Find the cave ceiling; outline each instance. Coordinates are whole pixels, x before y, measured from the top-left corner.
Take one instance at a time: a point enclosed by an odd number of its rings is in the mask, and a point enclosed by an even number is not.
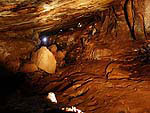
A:
[[[42,31],[46,29],[50,29],[62,26],[75,18],[80,18],[86,15],[90,15],[90,13],[97,11],[101,11],[105,9],[116,0],[69,0],[39,0],[41,1],[35,0],[1,0],[0,3],[0,32],[8,31],[12,31],[28,29],[33,28],[39,31]]]

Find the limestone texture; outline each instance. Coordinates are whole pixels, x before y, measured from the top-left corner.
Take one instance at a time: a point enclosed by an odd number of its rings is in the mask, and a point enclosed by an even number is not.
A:
[[[56,67],[56,60],[53,54],[45,47],[42,47],[34,53],[32,57],[32,62],[36,64],[38,68],[39,68],[47,72],[48,73],[55,73]]]

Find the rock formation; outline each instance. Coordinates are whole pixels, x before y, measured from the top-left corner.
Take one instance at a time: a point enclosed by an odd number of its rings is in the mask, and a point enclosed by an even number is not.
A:
[[[33,54],[32,58],[32,62],[36,64],[37,67],[47,72],[48,73],[55,73],[56,67],[56,61],[54,55],[45,47],[41,47],[38,51]]]
[[[38,67],[34,64],[28,63],[29,64],[24,64],[22,68],[19,70],[22,72],[28,73],[38,71]]]
[[[0,68],[1,81],[9,81],[7,82],[0,82],[1,86],[5,86],[10,81],[13,87],[8,86],[9,91],[3,87],[2,91],[2,100],[0,103],[0,111],[5,111],[9,110],[11,112],[17,111],[22,112],[44,113],[50,111],[49,109],[53,108],[53,104],[48,103],[43,97],[47,97],[48,92],[55,92],[59,108],[64,108],[64,106],[74,106],[86,113],[94,112],[95,113],[139,113],[149,112],[150,106],[149,95],[150,91],[149,78],[150,73],[149,69],[150,67],[150,24],[149,20],[150,14],[150,4],[149,0],[39,0],[0,0],[0,7],[0,61],[3,66],[10,70],[5,72]],[[6,96],[5,92],[10,92]],[[56,60],[57,62],[57,72],[56,69]],[[17,88],[18,82],[21,82]],[[46,41],[42,39],[46,37]],[[9,75],[5,77],[5,73]],[[9,89],[14,89],[13,92]],[[24,73],[20,72],[22,69]],[[15,85],[17,89],[15,91]],[[5,105],[4,102],[8,102]]]
[[[56,28],[56,26],[60,27],[63,26],[69,22],[67,21],[74,19],[75,17],[79,18],[84,16],[88,14],[97,10],[102,10],[106,9],[108,5],[114,1],[112,0],[91,0],[87,1],[83,0],[70,0],[66,1],[56,0],[52,1],[46,0],[40,1],[34,0],[10,1],[4,1],[6,0],[2,1],[1,2],[0,14],[1,16],[0,20],[1,24],[0,31],[11,31],[25,29],[30,29],[34,28],[38,30],[40,30],[52,28]],[[12,21],[7,21],[9,19]]]

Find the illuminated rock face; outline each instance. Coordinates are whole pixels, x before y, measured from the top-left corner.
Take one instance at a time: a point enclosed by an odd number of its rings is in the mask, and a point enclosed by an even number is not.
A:
[[[145,15],[145,24],[146,22],[145,26],[147,31],[150,32],[150,1],[149,0],[145,0],[144,6],[145,4],[145,13],[144,11]]]
[[[83,0],[51,0],[44,0],[40,1],[34,0],[9,0],[4,0],[0,1],[0,24],[1,24],[0,28],[0,32],[3,31],[14,31],[22,29],[29,29],[33,28],[37,30],[43,30],[49,28],[53,28],[61,25],[76,17],[85,15],[96,10],[102,10],[106,9],[108,5],[114,1],[112,0],[87,0],[89,1]],[[11,21],[8,22],[8,20],[11,20]]]
[[[32,61],[37,65],[37,67],[43,70],[48,73],[55,73],[56,67],[56,61],[54,56],[46,47],[42,47],[35,53],[34,54],[32,57]]]

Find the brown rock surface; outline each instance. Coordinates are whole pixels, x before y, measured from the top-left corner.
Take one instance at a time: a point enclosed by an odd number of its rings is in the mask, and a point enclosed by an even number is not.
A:
[[[58,60],[62,61],[65,57],[66,52],[58,51],[57,54],[57,56],[56,56]]]
[[[2,63],[17,59],[28,59],[28,56],[29,58],[31,52],[34,50],[35,46],[33,42],[26,40],[20,39],[22,40],[16,39],[7,38],[3,39],[0,39],[0,62],[4,62]]]
[[[22,68],[20,70],[21,72],[25,72],[26,73],[38,71],[38,67],[34,64],[31,64],[27,63],[29,64],[24,64]]]
[[[20,60],[16,59],[17,60],[12,60],[7,62],[7,66],[6,67],[13,72],[15,72],[19,71],[21,61],[20,63]]]
[[[41,31],[45,31],[40,34],[50,34],[49,39],[51,45],[53,44],[57,45],[59,51],[67,51],[67,55],[60,54],[60,60],[64,59],[66,63],[65,67],[58,68],[58,71],[54,74],[56,66],[56,61],[52,53],[45,48],[43,53],[39,50],[33,55],[32,59],[37,66],[45,71],[53,74],[53,75],[40,71],[24,76],[26,76],[24,84],[19,85],[20,89],[17,89],[17,93],[20,92],[19,96],[14,96],[8,99],[13,100],[12,104],[7,101],[8,104],[6,109],[21,109],[21,111],[28,110],[32,110],[37,113],[41,113],[49,106],[47,105],[43,106],[39,98],[33,99],[36,101],[32,101],[29,97],[33,98],[32,95],[45,95],[49,92],[54,92],[59,102],[69,106],[75,106],[86,113],[139,113],[150,112],[150,92],[149,63],[150,53],[149,48],[143,45],[149,37],[149,0],[120,0],[114,1],[114,4],[108,4],[113,1],[105,0],[88,0],[71,0],[65,1],[55,0],[44,2],[46,0],[38,1],[24,0],[27,2],[15,1],[0,2],[0,9],[0,33],[4,34],[0,43],[0,58],[2,61],[7,60],[11,60],[12,56],[21,58],[22,59],[31,59],[27,57],[32,50],[32,42],[34,41],[34,37],[38,37],[38,33]],[[25,95],[26,98],[18,102],[23,102],[23,104],[16,105],[16,98],[20,97],[20,95]],[[53,63],[49,62],[48,57],[52,58]],[[51,64],[54,64],[54,68],[50,71]],[[27,108],[25,102],[30,103]],[[106,6],[107,10],[102,7],[100,6]],[[8,82],[13,79],[7,78]],[[41,106],[36,107],[37,103]],[[10,84],[7,88],[11,88]],[[129,78],[127,79],[120,79],[122,78]],[[28,38],[31,41],[27,41]],[[58,50],[54,50],[55,53]],[[3,90],[1,92],[3,95]],[[2,105],[4,104],[2,100]]]
[[[112,55],[112,51],[109,49],[105,49],[107,48],[103,49],[95,49],[93,53],[93,58],[96,60],[101,60],[103,58],[107,58],[111,56]]]
[[[25,29],[29,29],[34,28],[42,30],[44,29],[57,27],[58,26],[63,25],[70,20],[73,19],[78,16],[79,17],[85,15],[92,12],[96,10],[104,10],[109,4],[113,2],[113,0],[100,0],[78,1],[74,0],[64,1],[56,1],[58,0],[50,1],[46,0],[40,1],[30,0],[32,1],[26,0],[22,0],[24,1],[1,1],[0,15],[1,15],[0,22],[1,26],[0,31]],[[12,21],[7,21],[8,19]]]
[[[130,77],[131,73],[126,70],[125,70],[121,68],[122,64],[120,64],[112,62],[113,63],[108,64],[108,65],[106,69],[106,75],[104,75],[108,78],[106,79],[128,79]]]
[[[55,45],[52,45],[48,48],[55,56],[57,52],[57,46]]]
[[[94,71],[95,70],[98,63],[93,63],[93,65],[86,63],[88,64],[83,64],[82,63],[83,67],[78,65],[77,65],[76,69],[73,67],[69,67],[66,71],[66,69],[62,72],[61,76],[46,76],[41,79],[38,80],[38,82],[34,82],[34,85],[38,86],[40,91],[38,92],[46,94],[46,92],[55,91],[58,102],[61,102],[67,104],[65,105],[75,106],[80,109],[86,113],[92,112],[97,113],[112,113],[127,112],[136,113],[141,112],[145,112],[149,111],[150,107],[149,106],[150,102],[148,98],[150,97],[149,95],[150,91],[149,83],[149,79],[145,80],[142,80],[143,77],[131,79],[117,80],[107,80],[103,77],[99,75],[103,75],[99,73],[94,73],[93,68],[90,67],[95,67]],[[84,67],[92,72],[85,71],[83,68]],[[100,68],[100,66],[96,68],[102,70],[105,66]],[[101,63],[99,62],[99,65],[103,64]],[[79,70],[79,68],[82,68],[82,69]],[[138,105],[138,110],[137,108]]]
[[[108,79],[128,79],[130,77],[131,73],[127,71],[119,69],[115,68],[117,69],[113,69],[110,73],[108,73],[107,77],[108,75]]]
[[[37,66],[39,68],[47,72],[48,73],[55,73],[56,67],[56,61],[54,56],[46,47],[42,47],[34,53],[32,57],[32,62],[34,62]]]

